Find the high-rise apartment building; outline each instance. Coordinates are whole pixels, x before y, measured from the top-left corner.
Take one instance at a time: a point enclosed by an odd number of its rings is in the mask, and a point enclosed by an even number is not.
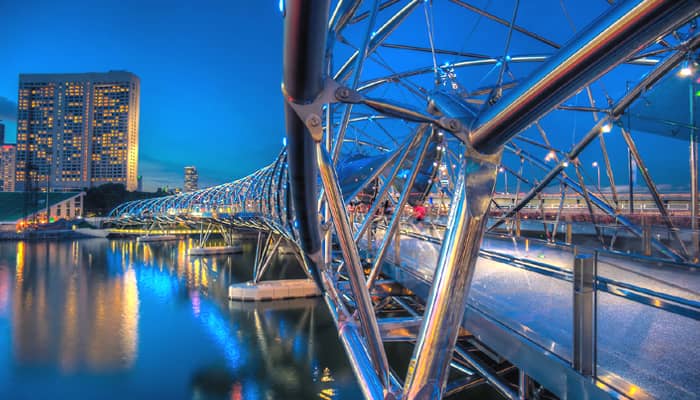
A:
[[[16,150],[16,146],[12,144],[0,145],[0,191],[7,192],[11,192],[15,191],[15,172]]]
[[[106,73],[57,74],[21,74],[19,84],[17,140],[16,185],[18,190],[33,190],[72,191],[108,183],[123,183],[128,190],[136,190],[137,184],[140,81],[138,77],[127,71],[111,71]]]
[[[198,190],[198,173],[195,166],[188,166],[184,168],[184,192],[190,192]]]

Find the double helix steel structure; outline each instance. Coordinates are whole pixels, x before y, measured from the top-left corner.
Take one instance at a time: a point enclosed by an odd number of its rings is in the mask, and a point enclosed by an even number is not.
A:
[[[646,256],[681,265],[697,265],[698,160],[695,71],[700,36],[696,24],[700,0],[636,0],[591,2],[582,13],[571,14],[562,2],[542,2],[542,10],[534,10],[531,1],[492,2],[399,0],[284,0],[280,2],[284,20],[283,96],[285,100],[286,146],[271,164],[237,181],[189,193],[126,203],[111,212],[112,224],[130,226],[217,224],[223,227],[246,227],[273,234],[293,244],[308,276],[316,282],[338,326],[338,332],[366,398],[436,399],[482,379],[507,398],[527,398],[530,394],[529,375],[558,397],[585,398],[630,397],[581,365],[582,354],[574,355],[573,367],[547,357],[549,374],[533,364],[521,363],[520,385],[512,388],[460,346],[470,288],[485,233],[505,227],[508,234],[527,211],[540,212],[547,232],[543,197],[556,198],[552,234],[570,217],[566,204],[575,198],[581,225],[587,225],[600,250],[612,250],[620,236],[646,242]],[[402,236],[433,246],[435,258],[416,256],[431,272],[420,307],[402,307],[410,316],[393,320],[378,317],[391,301],[406,305],[386,287],[387,279],[414,273],[401,271]],[[654,158],[641,156],[662,143],[671,163],[683,164],[690,192],[684,212],[674,212],[652,172],[665,170]],[[448,211],[434,217],[429,230],[421,222],[408,227],[405,210],[428,203]],[[408,364],[396,369],[387,361],[386,342],[399,340],[414,344]],[[643,194],[655,210],[639,214],[634,206],[632,166],[643,176]],[[514,190],[506,205],[497,203],[494,191],[509,193],[508,176]],[[643,227],[651,217],[664,231],[664,238]],[[597,186],[585,171],[592,160],[598,172]],[[629,170],[628,192],[616,184],[620,179]],[[518,364],[519,349],[500,355]],[[461,379],[449,379],[451,370],[466,373]],[[600,185],[601,166],[610,185]]]

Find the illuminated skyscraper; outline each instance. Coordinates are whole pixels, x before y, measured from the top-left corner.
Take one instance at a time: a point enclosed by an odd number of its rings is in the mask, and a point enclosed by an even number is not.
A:
[[[21,74],[19,86],[17,141],[16,190],[47,189],[61,191],[78,190],[107,183],[122,183],[130,190],[136,190],[137,184],[140,81],[138,77],[127,71],[112,71],[105,73],[59,74]]]
[[[190,192],[198,190],[198,173],[195,166],[188,166],[184,168],[184,192]]]
[[[9,192],[15,191],[15,172],[16,150],[16,146],[12,144],[0,145],[0,191]]]

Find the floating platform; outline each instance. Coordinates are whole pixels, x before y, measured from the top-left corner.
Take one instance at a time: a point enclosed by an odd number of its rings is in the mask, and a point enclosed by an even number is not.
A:
[[[144,235],[146,236],[141,236],[137,237],[137,242],[141,243],[152,242],[157,242],[168,241],[177,240],[177,237],[174,235]]]
[[[85,228],[76,228],[75,232],[85,236],[102,238],[106,238],[109,234],[109,231],[105,229]]]
[[[220,255],[227,254],[242,253],[244,248],[239,244],[231,246],[222,246],[200,247],[193,247],[188,250],[188,256],[197,256]]]
[[[229,285],[229,299],[236,301],[264,301],[303,298],[320,296],[320,292],[313,281],[308,279],[290,279],[286,280],[281,280],[261,281],[256,284],[248,282]]]

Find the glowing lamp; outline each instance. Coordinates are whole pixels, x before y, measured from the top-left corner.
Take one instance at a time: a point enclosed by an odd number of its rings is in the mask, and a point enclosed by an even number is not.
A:
[[[604,133],[608,133],[611,132],[612,128],[612,125],[610,123],[606,123],[601,127],[601,131]]]
[[[551,160],[555,158],[555,152],[553,151],[549,151],[545,157],[545,162],[549,162]]]
[[[688,60],[684,60],[682,64],[678,74],[679,74],[680,77],[689,77],[694,74],[693,73],[693,68],[691,64]]]

